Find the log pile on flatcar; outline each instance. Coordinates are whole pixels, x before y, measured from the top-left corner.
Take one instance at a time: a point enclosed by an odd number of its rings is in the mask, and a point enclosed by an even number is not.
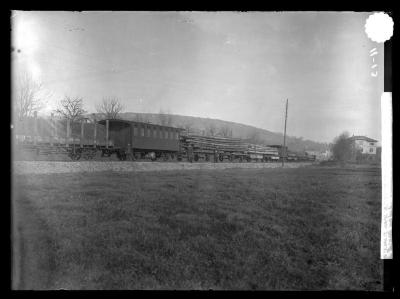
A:
[[[182,146],[185,152],[189,153],[191,150],[193,153],[193,160],[197,161],[202,159],[206,161],[215,160],[224,161],[225,159],[231,162],[235,161],[240,162],[244,160],[249,161],[264,162],[278,160],[279,157],[277,149],[262,145],[250,144],[238,138],[212,137],[188,134],[187,136],[181,136]],[[191,160],[190,153],[187,158]]]
[[[215,137],[211,137],[196,135],[190,135],[181,136],[181,140],[182,146],[183,151],[187,153],[187,159],[192,160],[190,153],[191,149],[193,152],[193,160],[196,161],[202,159],[206,161],[214,160],[218,160],[222,162],[224,159],[228,159],[229,161],[233,161],[236,159],[242,160],[246,155],[247,146],[239,139],[233,138]]]

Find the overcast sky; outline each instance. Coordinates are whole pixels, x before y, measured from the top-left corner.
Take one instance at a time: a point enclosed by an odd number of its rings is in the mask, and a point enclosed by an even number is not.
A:
[[[288,134],[318,141],[329,142],[344,130],[357,135],[365,135],[380,140],[380,96],[383,90],[383,45],[370,41],[364,31],[365,20],[371,13],[309,13],[305,12],[287,13],[264,12],[250,13],[224,12],[55,12],[17,12],[12,15],[12,44],[19,52],[14,51],[12,59],[14,75],[29,73],[45,87],[52,95],[44,112],[52,110],[65,95],[83,97],[86,109],[94,113],[96,102],[107,96],[116,96],[122,101],[127,111],[158,113],[161,109],[177,114],[214,118],[246,124],[281,133],[284,123],[284,102],[289,98]],[[378,52],[373,63],[369,53],[374,47]],[[370,76],[373,70],[378,70],[378,77]],[[378,68],[371,69],[372,64],[378,64]]]

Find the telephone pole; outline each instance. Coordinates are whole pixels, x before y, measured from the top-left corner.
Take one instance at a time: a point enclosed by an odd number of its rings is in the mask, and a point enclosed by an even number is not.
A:
[[[286,105],[285,117],[284,134],[284,138],[282,152],[282,167],[284,166],[284,162],[286,157],[286,132],[287,120],[288,104],[288,100],[287,98]]]

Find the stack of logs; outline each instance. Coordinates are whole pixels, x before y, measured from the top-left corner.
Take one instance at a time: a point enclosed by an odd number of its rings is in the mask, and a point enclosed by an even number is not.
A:
[[[215,137],[211,137],[196,135],[189,135],[185,136],[182,136],[183,141],[182,144],[183,149],[186,150],[190,146],[192,146],[194,152],[208,154],[213,154],[215,149],[219,152],[242,153],[246,151],[247,149],[246,145],[239,139],[235,138]]]
[[[277,149],[271,147],[246,143],[242,140],[238,138],[212,137],[203,136],[199,135],[189,135],[185,136],[181,136],[182,140],[182,146],[184,150],[187,150],[189,146],[192,146],[193,152],[197,153],[208,154],[213,154],[216,149],[220,153],[227,153],[235,155],[257,154],[272,155],[278,155]]]
[[[247,144],[248,148],[248,154],[263,155],[267,155],[278,156],[278,150],[277,148],[261,145],[251,144]]]

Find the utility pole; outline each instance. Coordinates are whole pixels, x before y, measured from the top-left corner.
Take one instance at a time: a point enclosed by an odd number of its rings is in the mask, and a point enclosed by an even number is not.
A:
[[[284,162],[286,157],[286,130],[287,120],[288,104],[288,100],[287,98],[286,105],[285,117],[284,134],[284,138],[282,152],[282,167],[284,166]]]

